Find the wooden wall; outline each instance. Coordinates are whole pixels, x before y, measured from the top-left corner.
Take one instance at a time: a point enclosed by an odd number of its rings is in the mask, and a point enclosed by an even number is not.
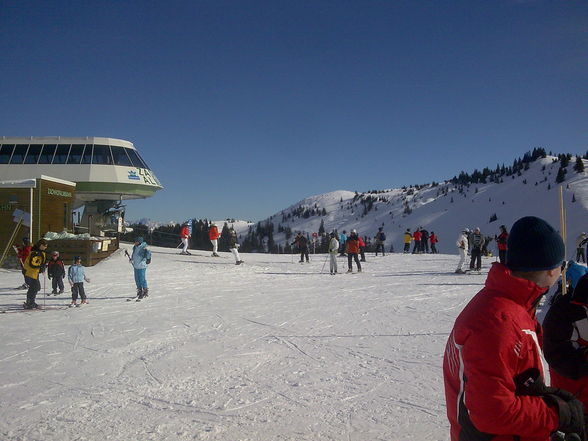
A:
[[[46,232],[50,231],[59,233],[65,230],[72,233],[72,209],[75,190],[75,186],[68,185],[47,180],[37,180],[36,198],[34,196],[34,216],[33,220],[34,238],[35,241],[43,237]]]
[[[37,179],[37,186],[33,189],[33,227],[31,232],[28,226],[22,225],[17,233],[14,244],[22,244],[22,237],[28,237],[32,244],[44,236],[47,231],[60,232],[64,230],[72,231],[72,217],[71,213],[75,194],[75,186],[48,180]],[[3,252],[17,224],[13,220],[13,212],[17,209],[30,213],[30,188],[20,188],[0,187],[0,254]],[[14,254],[13,250],[9,250],[9,255]]]
[[[16,208],[26,212],[30,212],[30,189],[4,188],[0,188],[0,254],[4,249],[13,231],[17,224],[13,222],[13,213]],[[23,237],[30,237],[29,228],[25,226],[21,226],[16,239],[16,243],[21,244]],[[33,188],[33,193],[37,190]]]

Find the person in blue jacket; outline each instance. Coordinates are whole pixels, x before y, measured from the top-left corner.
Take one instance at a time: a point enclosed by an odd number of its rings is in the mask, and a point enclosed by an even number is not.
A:
[[[134,274],[137,290],[137,298],[141,299],[148,296],[148,287],[146,279],[146,273],[147,265],[150,263],[151,255],[150,251],[146,249],[147,244],[141,236],[136,238],[130,259],[132,265],[134,269]]]
[[[340,256],[346,256],[345,252],[347,239],[346,231],[344,229],[343,232],[339,234],[340,252]]]
[[[78,294],[80,295],[81,299],[80,305],[88,304],[87,297],[85,293],[84,285],[84,281],[89,283],[90,281],[85,274],[85,270],[81,263],[81,257],[77,256],[74,259],[74,264],[68,268],[68,280],[71,288],[72,296],[72,301],[70,306],[80,306],[77,303]]]
[[[588,273],[588,268],[575,262],[574,260],[570,260],[567,265],[566,278],[570,283],[572,289],[575,289],[576,286],[580,278],[581,278]]]

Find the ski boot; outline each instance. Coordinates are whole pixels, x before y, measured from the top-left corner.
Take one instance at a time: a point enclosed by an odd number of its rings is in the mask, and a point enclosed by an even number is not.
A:
[[[212,257],[220,257],[220,255],[214,252],[213,252],[211,256]]]
[[[39,307],[35,302],[31,303],[26,302],[23,304],[23,308],[26,309],[30,310],[31,309],[38,309]]]
[[[139,300],[143,298],[144,297],[143,288],[138,288],[137,291],[137,300]]]
[[[69,306],[70,308],[72,307],[76,307],[78,306],[76,301],[72,301]]]
[[[143,298],[148,297],[148,293],[149,289],[147,288],[143,288]]]

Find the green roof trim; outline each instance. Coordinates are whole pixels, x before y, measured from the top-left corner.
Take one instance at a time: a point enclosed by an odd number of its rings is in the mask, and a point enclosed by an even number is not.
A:
[[[76,193],[102,193],[125,194],[146,197],[150,197],[154,195],[156,191],[157,191],[163,188],[159,186],[150,186],[142,184],[120,183],[96,182],[76,182]]]

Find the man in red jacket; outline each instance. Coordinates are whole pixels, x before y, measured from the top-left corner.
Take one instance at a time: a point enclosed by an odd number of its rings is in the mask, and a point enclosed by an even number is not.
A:
[[[181,239],[183,246],[183,248],[181,254],[188,255],[192,254],[188,252],[188,246],[189,242],[190,234],[189,228],[187,223],[184,223],[182,227],[180,234]]]
[[[14,247],[16,250],[20,263],[21,268],[23,268],[25,262],[29,255],[31,251],[32,247],[27,237],[23,237],[22,241],[22,245]],[[26,277],[25,279],[25,283],[17,289],[28,289],[28,286],[26,282]]]
[[[209,230],[209,238],[213,246],[213,250],[212,257],[220,257],[217,252],[218,250],[218,239],[220,236],[220,232],[219,234],[218,227],[214,224],[212,224]]]
[[[447,410],[452,441],[548,441],[554,432],[575,433],[583,440],[584,430],[583,405],[571,394],[562,390],[548,387],[543,384],[544,369],[541,356],[541,328],[535,317],[535,309],[543,295],[559,279],[565,250],[561,236],[543,219],[528,216],[520,219],[513,225],[508,241],[507,266],[495,262],[489,273],[484,287],[467,305],[456,320],[446,346],[443,367]]]

